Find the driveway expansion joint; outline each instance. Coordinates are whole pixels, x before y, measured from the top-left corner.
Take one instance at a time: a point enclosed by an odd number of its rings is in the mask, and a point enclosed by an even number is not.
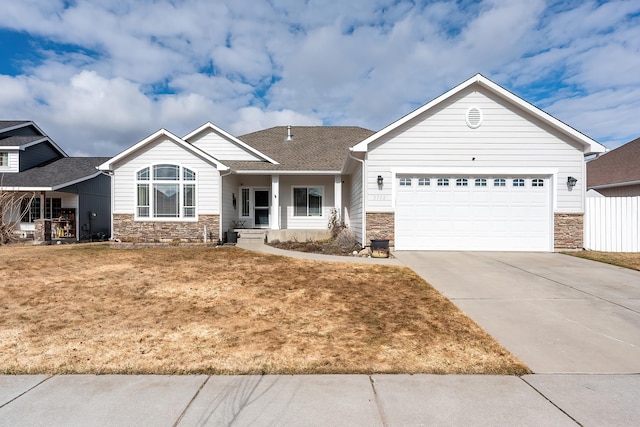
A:
[[[380,417],[381,422],[384,427],[387,427],[388,425],[385,414],[376,389],[375,385],[375,381],[371,375],[369,375],[369,378],[373,392],[373,393]]]
[[[574,418],[574,417],[559,406],[535,387],[527,381],[524,377],[520,376],[519,378],[526,384],[530,387],[543,398],[578,425],[578,426],[582,426],[583,425]]]

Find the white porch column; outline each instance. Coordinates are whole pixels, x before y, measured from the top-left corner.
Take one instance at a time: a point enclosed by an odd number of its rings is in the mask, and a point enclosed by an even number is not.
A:
[[[279,187],[279,175],[271,175],[271,203],[270,207],[271,217],[271,229],[276,230],[280,230],[280,205],[279,198],[280,200]]]
[[[334,175],[334,205],[337,212],[338,220],[342,220],[343,215],[342,208],[342,175]]]

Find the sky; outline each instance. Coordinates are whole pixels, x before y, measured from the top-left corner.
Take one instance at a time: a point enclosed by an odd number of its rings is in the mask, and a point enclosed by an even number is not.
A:
[[[276,125],[347,125],[379,130],[479,72],[491,80],[611,149],[640,136],[640,1],[460,0],[456,1],[354,0],[343,1],[305,0],[0,0],[0,120],[32,120],[71,156],[113,156],[163,127],[181,137],[208,121],[237,136]]]

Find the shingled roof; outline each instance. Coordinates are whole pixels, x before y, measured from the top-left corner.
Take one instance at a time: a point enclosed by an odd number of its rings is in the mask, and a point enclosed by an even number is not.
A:
[[[295,126],[291,127],[292,140],[287,142],[287,126],[279,126],[244,135],[237,138],[278,162],[278,164],[255,161],[225,161],[224,163],[235,170],[270,171],[337,171],[341,170],[351,147],[373,134],[373,131],[359,127],[335,126]]]
[[[18,121],[0,120],[0,130],[14,127],[20,125],[31,123],[30,121]]]
[[[630,142],[602,155],[595,159],[587,162],[587,187],[590,188],[615,185],[615,184],[630,183],[640,181],[640,137]]]
[[[94,176],[98,173],[97,166],[110,159],[107,157],[64,157],[53,162],[42,166],[29,169],[19,173],[11,173],[0,176],[0,184],[3,188],[10,189],[16,188],[25,189],[49,189],[53,190],[61,188],[67,185],[85,180]]]
[[[0,139],[0,146],[5,147],[20,147],[28,144],[35,141],[41,140],[46,138],[46,136],[38,135],[33,135],[31,136],[11,136],[4,138]]]

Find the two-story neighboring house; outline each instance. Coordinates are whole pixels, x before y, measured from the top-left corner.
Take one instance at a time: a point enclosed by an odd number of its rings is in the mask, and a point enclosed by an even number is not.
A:
[[[110,178],[95,168],[108,158],[98,157],[70,157],[32,121],[0,121],[0,191],[24,195],[22,206],[9,213],[2,220],[6,222],[18,222],[14,231],[24,237],[34,236],[37,240],[60,239],[77,240],[86,239],[99,235],[110,236]],[[38,224],[42,226],[37,234],[36,229]]]

